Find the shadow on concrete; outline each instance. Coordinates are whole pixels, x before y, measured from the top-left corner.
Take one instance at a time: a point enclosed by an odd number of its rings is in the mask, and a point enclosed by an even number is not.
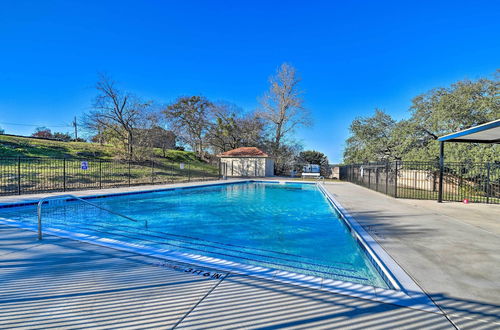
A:
[[[404,223],[397,220],[420,217],[423,215],[408,214],[399,214],[390,215],[375,211],[356,211],[350,213],[363,228],[370,233],[380,238],[385,238],[386,236],[397,237],[408,237],[408,238],[420,236],[431,237],[440,235],[439,231],[419,225]]]
[[[336,294],[331,294],[317,290],[281,285],[271,281],[251,279],[247,277],[231,275],[211,294],[181,323],[179,327],[206,328],[248,327],[263,329],[300,328],[335,328],[370,329],[376,328],[433,329],[446,329],[453,328],[452,324],[441,315],[393,305],[380,303]],[[498,328],[498,306],[469,300],[455,299],[441,295],[441,299],[446,299],[448,304],[454,303],[454,313],[464,313],[461,317],[454,315],[452,320],[463,329],[490,329]]]
[[[37,328],[80,327],[143,327],[171,328],[175,326],[197,328],[231,328],[240,327],[269,329],[322,327],[364,329],[368,328],[445,329],[454,328],[443,315],[387,304],[245,276],[231,275],[220,281],[153,266],[151,259],[129,253],[105,249],[87,244],[54,238],[41,245],[0,256],[0,307],[0,328],[24,328],[30,326]],[[435,294],[431,297],[447,312],[452,320],[463,329],[498,328],[500,311],[499,306],[468,300],[452,298],[442,294]],[[6,240],[2,237],[0,247],[5,247]]]
[[[177,270],[161,267],[155,267],[153,260],[133,254],[101,248],[96,246],[69,241],[63,243],[51,244],[50,239],[42,244],[11,253],[0,255],[0,328],[37,328],[42,329],[57,328],[100,327],[171,328],[180,317],[188,312],[220,279],[216,280],[199,275],[188,274],[182,271],[182,266]],[[4,242],[0,242],[0,247],[5,247]]]

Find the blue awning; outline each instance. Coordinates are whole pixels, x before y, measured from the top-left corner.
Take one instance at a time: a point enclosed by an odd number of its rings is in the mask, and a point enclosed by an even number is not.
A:
[[[500,119],[492,121],[460,131],[443,136],[438,138],[438,141],[445,142],[457,142],[480,143],[500,143]]]

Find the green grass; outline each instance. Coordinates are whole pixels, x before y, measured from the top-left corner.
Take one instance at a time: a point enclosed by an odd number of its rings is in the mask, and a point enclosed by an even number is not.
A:
[[[129,169],[129,162],[119,160],[121,150],[109,145],[80,142],[66,142],[6,136],[0,134],[0,193],[5,195],[17,192],[20,185],[22,193],[27,192],[71,190],[142,184],[205,180],[216,177],[218,173],[217,167],[202,161],[192,152],[173,150],[168,150],[164,158],[162,150],[157,149],[153,150],[153,156],[150,160],[142,162],[132,162]],[[89,160],[89,170],[81,170],[81,160]],[[185,163],[185,169],[180,169],[180,163]],[[20,163],[16,157],[21,157]],[[37,157],[31,160],[27,157]]]
[[[107,145],[102,146],[94,143],[76,142],[68,142],[56,141],[0,135],[0,157],[50,157],[55,158],[80,157],[88,157],[108,159],[115,157],[119,154],[119,150],[113,146]]]
[[[97,143],[77,142],[67,142],[47,140],[23,137],[17,137],[0,135],[0,157],[39,157],[62,158],[88,158],[111,159],[117,158],[124,152],[118,148],[111,145],[101,145]],[[191,162],[202,163],[193,152],[174,150],[167,150],[165,157],[160,149],[153,149],[153,155],[155,159],[166,159],[172,162]]]
[[[485,193],[476,191],[472,189],[465,189],[460,192],[443,192],[443,200],[448,201],[463,201],[464,199],[468,199],[470,203],[479,202],[485,203],[487,199]],[[398,187],[397,194],[399,198],[418,199],[433,200],[437,200],[438,196],[438,192],[419,189],[414,188]],[[489,202],[493,204],[500,204],[500,198],[494,197],[490,197]]]

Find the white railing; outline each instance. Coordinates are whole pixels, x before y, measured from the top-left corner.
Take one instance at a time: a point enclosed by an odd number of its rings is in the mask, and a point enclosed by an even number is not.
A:
[[[321,181],[322,184],[326,183],[325,182],[325,178],[322,176],[318,176],[317,178],[316,176],[316,181],[319,182]]]

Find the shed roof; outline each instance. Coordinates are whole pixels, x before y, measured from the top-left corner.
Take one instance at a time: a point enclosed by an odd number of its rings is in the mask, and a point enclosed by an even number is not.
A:
[[[482,143],[500,143],[500,119],[499,119],[476,126],[460,131],[443,136],[438,138],[439,141],[444,142],[459,142]]]
[[[224,152],[217,155],[219,157],[269,157],[269,155],[261,150],[255,147],[242,147]]]

